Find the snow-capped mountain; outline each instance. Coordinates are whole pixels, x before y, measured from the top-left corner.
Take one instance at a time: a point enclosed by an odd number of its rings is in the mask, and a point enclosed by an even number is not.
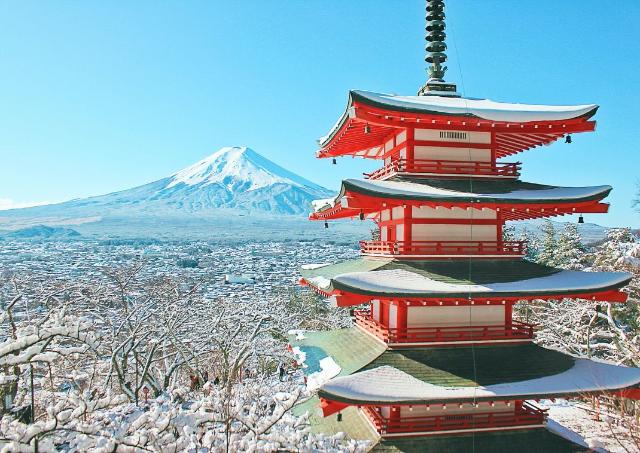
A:
[[[224,147],[202,160],[165,178],[137,187],[105,195],[83,199],[73,200],[59,204],[0,212],[0,217],[22,215],[49,215],[62,213],[75,216],[141,216],[146,214],[163,216],[198,215],[211,216],[227,210],[240,213],[290,215],[309,213],[311,200],[330,196],[332,192],[283,168],[247,147]]]

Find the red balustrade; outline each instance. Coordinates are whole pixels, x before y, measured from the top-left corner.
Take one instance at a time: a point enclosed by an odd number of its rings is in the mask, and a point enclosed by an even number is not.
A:
[[[521,241],[360,241],[361,253],[365,255],[388,256],[460,256],[524,256],[526,252],[526,241]]]
[[[368,406],[363,407],[365,413],[372,422],[378,432],[382,434],[428,432],[459,430],[474,430],[490,428],[540,425],[545,423],[547,412],[526,402],[512,412],[477,412],[466,414],[460,414],[414,417],[404,417],[393,420],[384,418],[376,407]]]
[[[457,326],[410,327],[403,329],[385,327],[372,318],[370,311],[366,310],[354,310],[355,323],[387,343],[431,343],[454,342],[479,342],[501,340],[531,340],[534,335],[535,325],[515,320],[509,325]]]
[[[397,174],[426,174],[449,175],[472,175],[517,178],[520,174],[521,162],[512,163],[482,162],[448,161],[444,160],[394,159],[381,168],[371,173],[365,173],[364,176],[368,179],[385,179]]]

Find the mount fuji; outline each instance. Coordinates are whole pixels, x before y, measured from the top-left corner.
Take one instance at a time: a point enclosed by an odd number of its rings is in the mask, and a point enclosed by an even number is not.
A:
[[[56,211],[78,214],[93,215],[117,214],[123,216],[135,216],[148,214],[177,216],[181,214],[196,215],[214,214],[221,209],[231,209],[246,213],[286,215],[298,215],[309,212],[311,200],[329,196],[332,192],[281,167],[247,147],[224,147],[198,162],[165,178],[137,187],[105,195],[75,200],[57,204],[0,212],[0,216],[41,213],[46,214]]]
[[[38,225],[83,227],[118,224],[118,233],[127,234],[127,228],[134,229],[135,225],[151,225],[156,233],[162,227],[177,234],[179,228],[195,224],[218,225],[219,229],[230,228],[229,235],[237,223],[260,225],[270,228],[280,221],[299,223],[310,223],[304,217],[311,209],[310,202],[314,199],[331,197],[332,192],[285,169],[247,147],[224,147],[198,162],[166,177],[150,183],[114,193],[55,204],[0,211],[0,230],[12,230]]]

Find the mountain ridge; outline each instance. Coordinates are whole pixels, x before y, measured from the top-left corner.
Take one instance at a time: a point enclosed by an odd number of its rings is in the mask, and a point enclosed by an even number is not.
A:
[[[164,178],[131,188],[102,195],[71,200],[60,203],[10,210],[0,212],[0,217],[20,217],[24,215],[47,215],[56,213],[87,216],[96,215],[126,216],[147,215],[214,215],[218,209],[229,209],[247,213],[273,215],[300,215],[308,213],[311,200],[331,196],[330,191],[276,164],[250,148],[234,146],[222,148],[201,160]]]

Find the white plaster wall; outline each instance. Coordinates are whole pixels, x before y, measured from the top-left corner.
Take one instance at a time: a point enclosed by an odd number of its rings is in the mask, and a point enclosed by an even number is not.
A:
[[[464,147],[444,147],[422,146],[414,146],[414,158],[417,160],[443,160],[467,162],[491,162],[491,149],[480,149]]]
[[[440,135],[441,130],[429,129],[415,129],[414,136],[414,140],[443,141],[450,142],[473,143],[491,144],[491,132],[451,131],[448,132],[458,132],[463,134],[466,133],[466,138],[455,139],[453,138],[441,138]]]
[[[400,144],[406,141],[406,139],[407,135],[406,130],[404,130],[400,132],[400,133],[396,135],[396,144]]]
[[[497,227],[494,225],[477,225],[447,224],[413,224],[411,232],[411,239],[417,241],[497,241]]]
[[[381,211],[381,221],[385,221],[390,220],[390,215],[391,213],[389,209],[386,209]]]
[[[404,218],[404,208],[400,206],[399,206],[392,208],[392,219],[400,219]]]
[[[385,152],[387,152],[393,148],[394,146],[394,141],[392,137],[391,139],[386,142],[385,145]]]
[[[396,241],[404,241],[404,233],[405,225],[401,224],[396,226]]]
[[[422,207],[412,206],[412,218],[428,218],[441,219],[445,218],[460,219],[496,219],[497,215],[496,211],[491,209],[461,208],[456,207],[452,208],[436,207],[437,208],[427,207]]]
[[[504,325],[505,319],[505,306],[501,305],[475,305],[473,306],[417,306],[408,307],[407,320],[407,327],[469,326],[498,325]]]
[[[386,226],[382,226],[380,230],[381,230],[381,241],[388,241],[388,229]]]
[[[372,299],[372,313],[373,319],[379,322],[380,320],[380,313],[381,305],[380,300],[378,300],[374,299],[373,301]]]
[[[399,152],[399,154],[400,158],[405,159],[406,159],[407,155],[407,151],[406,148],[401,148]]]
[[[397,326],[397,306],[395,305],[390,305],[389,308],[389,328],[396,328]]]

